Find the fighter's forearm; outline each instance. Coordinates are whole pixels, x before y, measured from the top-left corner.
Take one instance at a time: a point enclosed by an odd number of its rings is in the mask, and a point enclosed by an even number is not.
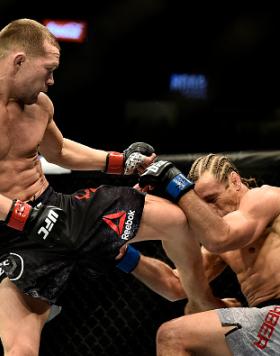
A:
[[[61,166],[65,168],[77,170],[100,170],[110,174],[134,174],[140,172],[154,160],[156,156],[153,147],[146,143],[142,142],[137,142],[133,143],[126,149],[122,152],[106,151],[92,148],[71,140],[65,138],[61,138],[56,150],[45,150],[45,158],[51,162]],[[44,156],[44,147],[42,153]]]
[[[132,273],[135,277],[156,293],[171,301],[181,300],[182,299],[187,298],[186,294],[182,286],[179,278],[172,268],[167,264],[160,260],[141,255],[140,260],[137,266]]]
[[[74,141],[64,138],[63,143],[62,150],[55,155],[50,157],[45,157],[52,163],[54,163],[66,168],[70,169],[79,170],[104,170],[106,163],[106,159],[108,152],[101,150],[94,149]]]
[[[164,241],[163,245],[166,252],[169,257],[174,263],[179,273],[181,283],[188,297],[188,303],[192,305],[192,309],[202,311],[212,309],[217,305],[217,300],[213,295],[211,288],[208,281],[211,277],[213,273],[206,273],[205,267],[199,243],[188,234],[186,234],[185,238],[179,239],[175,241]]]
[[[193,189],[186,194],[182,196],[178,203],[188,218],[188,222],[192,231],[193,235],[206,249],[214,253],[218,253],[223,252],[225,246],[230,242],[229,235],[230,231],[228,226],[222,218],[201,199],[197,195]],[[223,250],[219,250],[222,248]]]

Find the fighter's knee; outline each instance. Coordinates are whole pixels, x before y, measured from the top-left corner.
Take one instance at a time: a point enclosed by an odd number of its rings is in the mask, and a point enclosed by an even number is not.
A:
[[[176,331],[177,328],[174,321],[169,321],[162,324],[157,331],[156,337],[156,341],[158,345],[164,345],[162,344],[168,345],[172,344],[176,339],[178,335]]]
[[[176,220],[177,224],[182,225],[180,226],[185,226],[187,223],[187,218],[185,214],[181,208],[177,207],[180,209],[177,209],[176,214]]]
[[[188,233],[188,223],[187,218],[184,212],[177,206],[173,206],[171,211],[170,212],[170,220],[172,221],[172,225],[169,225],[167,231],[172,232],[173,235],[178,237],[181,235],[186,236],[184,235]]]
[[[164,348],[180,352],[189,350],[191,346],[191,342],[192,334],[188,320],[189,320],[187,316],[183,316],[185,317],[176,318],[172,320],[166,322],[161,325],[157,331],[156,338],[157,348],[160,349],[164,349]]]

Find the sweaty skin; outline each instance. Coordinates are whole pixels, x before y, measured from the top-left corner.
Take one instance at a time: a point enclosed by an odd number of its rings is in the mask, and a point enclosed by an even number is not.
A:
[[[54,111],[53,104],[46,94],[48,87],[54,84],[53,71],[58,67],[60,54],[59,49],[45,41],[45,55],[30,59],[18,50],[9,54],[14,59],[5,58],[0,68],[0,163],[0,214],[0,220],[4,220],[11,202],[7,198],[15,198],[25,201],[36,198],[49,186],[47,180],[43,173],[39,157],[39,152],[48,160],[69,169],[94,170],[104,170],[107,152],[101,150],[93,149],[63,137],[53,119]],[[154,157],[146,159],[152,161]]]
[[[246,297],[250,306],[254,306],[266,300],[280,298],[280,277],[278,271],[280,267],[279,255],[280,251],[280,217],[278,216],[273,223],[272,226],[267,228],[260,238],[242,249],[225,252],[220,255],[223,260],[229,265],[236,274],[243,293]]]
[[[209,164],[209,156],[205,156],[201,165],[194,166],[195,189],[187,193],[180,199],[179,204],[187,216],[193,235],[199,240],[206,250],[204,254],[204,264],[209,279],[221,272],[228,264],[236,274],[250,308],[264,302],[274,304],[280,296],[280,278],[279,274],[280,262],[279,256],[280,250],[280,188],[264,185],[262,187],[249,189],[246,183],[235,170],[227,170],[231,164],[222,157],[217,156]],[[229,318],[230,326],[226,323],[222,324],[217,311],[213,310],[177,318],[163,324],[159,329],[157,335],[157,356],[200,355],[218,355],[229,356],[233,354],[225,336],[235,329],[237,323],[248,332],[248,337],[237,335],[241,340],[236,345],[240,352],[243,346],[245,355],[249,354],[246,346],[251,343],[254,334],[258,337],[264,336],[264,340],[269,340],[271,333],[267,333],[269,322],[266,316],[264,324],[253,316],[259,317],[259,309],[248,308],[248,313],[245,324],[243,317]],[[265,350],[263,354],[269,354],[269,350]],[[280,341],[275,338],[275,345]],[[243,309],[239,310],[243,316]],[[251,322],[248,315],[252,315]]]
[[[107,151],[94,149],[68,139],[64,138],[53,120],[54,110],[51,100],[46,95],[48,87],[54,84],[53,73],[59,64],[60,52],[59,45],[42,25],[29,19],[18,19],[0,31],[0,162],[0,221],[5,221],[12,205],[11,199],[19,199],[25,201],[39,197],[48,185],[38,158],[39,153],[50,162],[69,169],[82,170],[106,170]],[[194,290],[194,299],[208,309],[209,303],[204,290],[211,294],[201,263],[200,247],[197,241],[189,239],[190,232],[185,214],[179,207],[164,199],[146,194],[141,224],[133,241],[156,240],[172,240],[175,247],[174,265],[178,260],[178,268],[189,271],[181,278],[187,290]],[[45,300],[28,297],[11,282],[7,277],[0,284],[0,335],[5,355],[38,355],[41,332],[51,306]],[[146,157],[140,165],[143,170],[154,161],[155,155]],[[5,253],[12,250],[13,241],[8,241]],[[211,296],[210,302],[212,307],[217,301]],[[33,256],[31,243],[27,252]],[[120,172],[123,167],[123,160],[120,161]],[[42,37],[41,46],[38,39]],[[4,232],[6,223],[2,224]],[[4,235],[3,246],[6,240]],[[33,252],[36,256],[37,249]]]
[[[47,187],[48,183],[43,173],[38,154],[38,147],[42,139],[49,122],[50,116],[47,97],[42,93],[40,93],[38,103],[22,107],[17,102],[9,102],[5,107],[1,102],[0,127],[0,159],[1,163],[0,168],[0,193],[12,199],[15,197],[24,201],[33,199],[39,196]]]
[[[266,185],[258,188],[250,189],[240,182],[239,178],[234,172],[231,182],[227,188],[216,180],[212,175],[206,172],[196,183],[195,192],[189,193],[190,198],[186,201],[185,206],[192,210],[193,218],[200,220],[200,225],[196,224],[196,236],[201,237],[201,242],[206,248],[220,257],[236,274],[243,292],[247,299],[250,306],[254,306],[269,299],[280,298],[280,277],[279,273],[280,265],[280,188]],[[201,217],[202,208],[204,212],[208,211],[202,221]],[[195,196],[196,194],[203,200],[198,200]]]
[[[46,56],[39,57],[35,60],[31,62],[29,58],[19,53],[13,63],[14,67],[9,66],[9,61],[4,61],[0,74],[0,159],[1,163],[0,168],[0,193],[12,199],[16,197],[24,201],[35,198],[41,194],[48,187],[48,182],[44,176],[38,156],[38,149],[47,129],[51,129],[53,112],[53,106],[50,100],[44,93],[48,91],[48,86],[53,85],[53,71],[58,67],[60,54],[59,50],[55,47],[46,42],[45,46],[46,50]],[[16,69],[17,71],[12,82],[7,80]],[[31,70],[36,75],[30,76]],[[11,83],[10,86],[5,83]]]
[[[107,151],[92,149],[74,141],[64,138],[53,120],[54,111],[53,104],[46,94],[48,87],[54,84],[53,72],[59,65],[60,50],[49,43],[45,42],[45,55],[36,57],[29,57],[17,50],[9,52],[8,56],[2,60],[0,68],[0,136],[1,143],[0,152],[1,161],[0,170],[0,221],[5,219],[12,203],[8,198],[26,201],[36,198],[41,195],[48,185],[47,180],[43,173],[38,156],[39,152],[49,161],[65,168],[80,170],[105,170]],[[146,195],[145,206],[142,217],[142,223],[134,240],[134,242],[145,239],[172,239],[176,237],[177,242],[169,245],[177,246],[173,252],[175,261],[181,270],[187,269],[188,273],[182,273],[182,280],[184,285],[193,285],[194,299],[201,302],[205,309],[209,308],[207,297],[201,291],[207,290],[210,295],[209,287],[199,265],[200,257],[199,245],[186,238],[189,233],[184,214],[179,208],[169,202],[157,197]],[[186,268],[185,255],[191,268],[196,260],[195,270],[197,277]],[[145,163],[150,164],[154,159],[154,155],[147,157]],[[210,305],[216,304],[216,299],[209,295]],[[176,224],[172,223],[176,218]]]

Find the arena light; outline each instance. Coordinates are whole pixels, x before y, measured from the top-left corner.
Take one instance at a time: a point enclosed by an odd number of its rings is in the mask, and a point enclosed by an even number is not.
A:
[[[184,96],[188,98],[195,99],[207,99],[207,95],[208,83],[206,76],[202,74],[193,74],[181,73],[179,74],[175,73],[170,76],[170,91],[175,92],[179,92]]]
[[[80,43],[85,41],[87,30],[87,22],[85,21],[60,20],[56,20],[46,19],[42,21],[43,23],[49,30],[58,40],[63,41],[80,42]]]

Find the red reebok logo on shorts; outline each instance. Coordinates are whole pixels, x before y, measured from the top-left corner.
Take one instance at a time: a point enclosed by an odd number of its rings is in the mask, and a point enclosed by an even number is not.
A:
[[[116,232],[118,236],[121,236],[123,232],[124,228],[124,224],[126,219],[126,212],[124,211],[123,211],[107,215],[102,217],[103,221],[107,224],[108,224],[111,229]]]

